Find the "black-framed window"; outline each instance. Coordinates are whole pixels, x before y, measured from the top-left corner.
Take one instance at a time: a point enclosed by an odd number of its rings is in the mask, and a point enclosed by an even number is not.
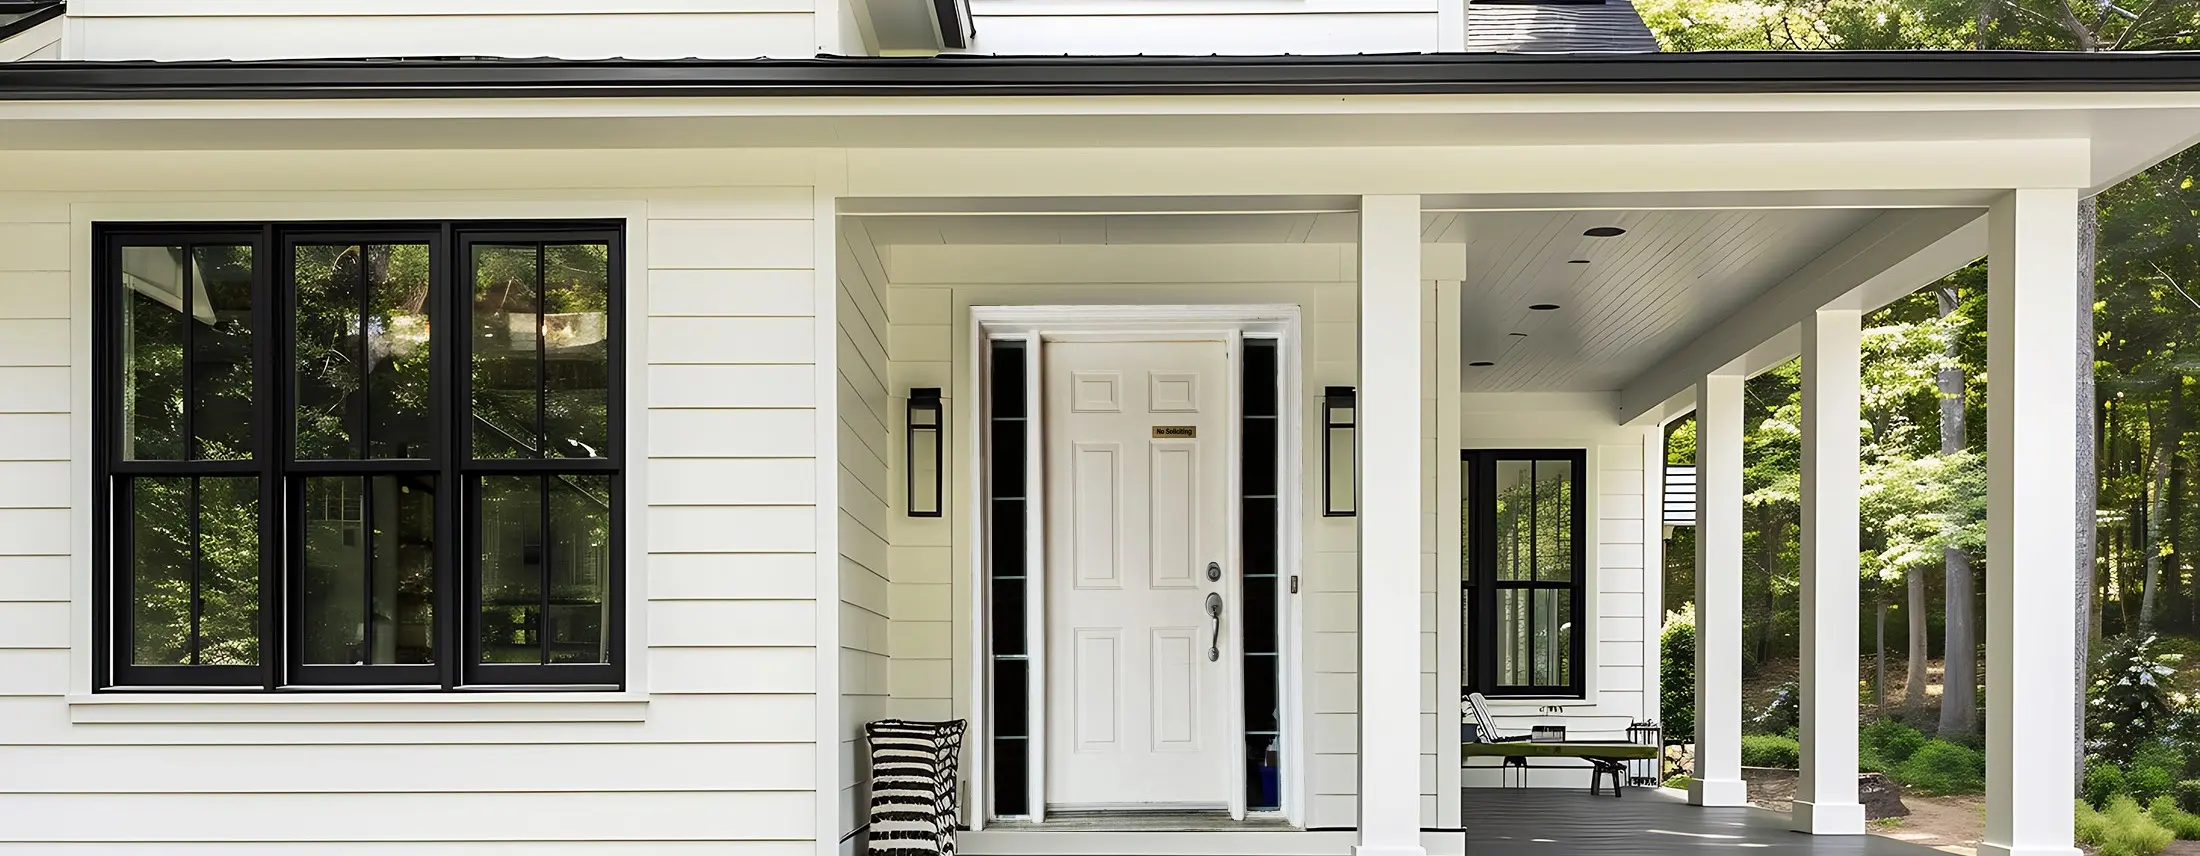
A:
[[[621,469],[623,238],[617,222],[431,223],[112,224],[95,227],[95,501],[99,688],[205,687],[214,689],[616,687],[622,683]]]
[[[1495,697],[1581,697],[1584,693],[1587,573],[1585,453],[1581,450],[1488,450],[1462,453],[1463,553],[1462,643],[1468,691]]]

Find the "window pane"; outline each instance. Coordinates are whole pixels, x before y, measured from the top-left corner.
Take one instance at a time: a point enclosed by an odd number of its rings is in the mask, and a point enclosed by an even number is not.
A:
[[[303,662],[310,664],[424,664],[433,663],[434,480],[424,476],[326,477],[305,479],[302,511],[304,564]]]
[[[430,249],[421,243],[365,246],[364,259],[369,301],[366,334],[369,458],[429,458],[434,434],[430,404],[430,358],[429,335],[434,322],[430,293]]]
[[[544,249],[543,339],[544,429],[548,456],[576,458],[603,458],[609,456],[610,331],[608,246],[603,244],[553,245]]]
[[[198,480],[199,566],[200,611],[198,663],[210,665],[254,665],[258,663],[260,579],[259,510],[259,479],[252,477],[234,478],[202,478]]]
[[[192,429],[196,439],[191,456],[201,459],[250,459],[252,452],[252,429],[254,424],[253,343],[251,324],[253,265],[251,246],[198,246],[192,249],[194,304],[203,302],[203,308],[194,308],[191,371],[193,394]]]
[[[1493,467],[1496,480],[1495,535],[1497,542],[1496,574],[1499,580],[1532,580],[1535,563],[1535,539],[1533,463],[1529,461],[1499,460]]]
[[[471,420],[472,452],[475,458],[537,458],[541,433],[539,427],[540,350],[543,346],[538,290],[540,279],[536,246],[477,245],[473,248],[470,273],[472,317],[471,376]]]
[[[184,361],[183,356],[183,296],[190,289],[182,247],[122,247],[121,252],[121,281],[118,285],[122,313],[119,348],[119,366],[122,379],[120,457],[126,460],[174,460],[183,458]]]
[[[1325,511],[1356,513],[1356,442],[1354,426],[1327,428],[1326,448],[1328,473]],[[1334,418],[1348,422],[1354,418],[1352,411],[1344,411]]]
[[[295,455],[299,459],[355,459],[361,457],[361,406],[358,400],[362,378],[360,299],[362,252],[358,245],[312,245],[295,247],[292,269],[295,307],[294,338]]]
[[[127,522],[130,545],[129,567],[131,576],[133,653],[131,662],[140,665],[189,665],[193,640],[189,506],[190,478],[181,477],[148,477],[129,481],[132,519]]]
[[[549,563],[549,654],[551,663],[608,663],[607,632],[609,621],[607,593],[612,556],[610,531],[612,502],[609,476],[552,476],[546,479],[549,489],[551,532]]]
[[[1566,687],[1572,683],[1572,591],[1565,589],[1536,589],[1511,588],[1498,590],[1498,684],[1506,686]]]
[[[1574,525],[1573,463],[1562,460],[1543,460],[1534,462],[1536,485],[1534,493],[1535,509],[1535,541],[1536,579],[1562,581],[1571,579],[1573,571]]]
[[[1571,685],[1572,665],[1571,658],[1573,627],[1571,621],[1571,591],[1563,589],[1540,589],[1535,592],[1535,635],[1533,640],[1534,668],[1533,680],[1537,686],[1563,687]]]
[[[478,553],[480,581],[480,660],[485,663],[542,663],[541,615],[545,550],[540,476],[484,476],[478,481],[479,525],[473,542]]]
[[[252,665],[258,663],[259,566],[257,478],[150,477],[131,480],[130,565],[132,597],[133,663],[140,665]]]

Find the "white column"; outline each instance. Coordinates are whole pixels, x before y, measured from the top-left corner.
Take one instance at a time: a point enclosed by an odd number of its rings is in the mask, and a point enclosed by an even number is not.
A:
[[[1697,453],[1699,482],[1696,573],[1697,661],[1695,773],[1689,784],[1690,803],[1704,806],[1746,806],[1746,784],[1740,779],[1742,594],[1743,377],[1739,375],[1709,375],[1698,384]]]
[[[1859,835],[1865,833],[1864,810],[1857,800],[1859,571],[1859,452],[1861,312],[1821,309],[1803,323],[1801,506],[1801,770],[1791,818],[1794,830],[1816,834]]]
[[[2073,855],[2073,786],[2070,768],[2073,746],[2077,637],[2070,575],[2076,541],[2070,515],[2075,501],[2075,364],[2076,190],[2018,190],[1994,203],[1989,214],[1988,417],[1987,626],[1987,830],[1980,854]]]
[[[1359,579],[1359,843],[1354,852],[1363,856],[1421,856],[1419,831],[1420,673],[1419,627],[1422,518],[1422,368],[1421,207],[1418,195],[1363,196],[1361,207],[1359,377],[1357,404]]]

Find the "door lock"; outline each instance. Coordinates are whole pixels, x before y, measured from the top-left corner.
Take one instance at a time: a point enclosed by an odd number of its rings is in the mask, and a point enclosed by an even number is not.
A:
[[[1206,575],[1209,582],[1219,582],[1222,577],[1222,571],[1218,562],[1210,562],[1206,568]]]

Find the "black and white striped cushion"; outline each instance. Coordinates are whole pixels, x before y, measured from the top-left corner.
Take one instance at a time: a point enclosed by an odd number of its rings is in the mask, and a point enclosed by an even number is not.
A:
[[[871,856],[952,856],[955,852],[957,766],[965,725],[961,720],[938,722],[883,720],[866,725],[872,756],[872,800],[868,847]]]

